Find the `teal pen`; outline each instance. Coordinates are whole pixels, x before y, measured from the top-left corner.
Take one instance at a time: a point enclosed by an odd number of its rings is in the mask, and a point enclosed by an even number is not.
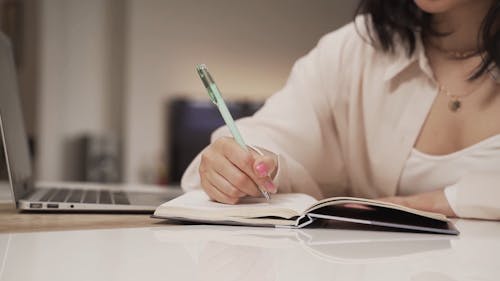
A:
[[[243,139],[229,111],[215,82],[212,77],[208,71],[207,67],[203,64],[196,65],[197,72],[201,79],[207,91],[211,101],[216,105],[230,131],[232,135],[236,141],[244,150],[248,151],[248,148]],[[270,195],[263,187],[259,186],[258,187],[263,196],[268,200],[270,200]]]

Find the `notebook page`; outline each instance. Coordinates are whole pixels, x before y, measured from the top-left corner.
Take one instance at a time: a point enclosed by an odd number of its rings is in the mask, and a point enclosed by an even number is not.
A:
[[[205,219],[210,218],[212,219],[217,218],[222,219],[226,217],[234,217],[249,218],[275,216],[286,218],[294,217],[299,215],[309,207],[318,201],[311,196],[304,194],[278,194],[272,195],[272,199],[268,201],[264,198],[244,198],[236,205],[223,204],[217,202],[211,201],[204,191],[200,190],[187,192],[183,195],[161,205],[155,212],[155,216],[164,217],[171,217],[173,216],[180,217]]]

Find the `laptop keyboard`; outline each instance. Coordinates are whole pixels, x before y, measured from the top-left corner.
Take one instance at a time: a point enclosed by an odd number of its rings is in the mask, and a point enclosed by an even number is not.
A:
[[[62,202],[77,203],[81,202],[83,195],[83,191],[78,189],[74,189],[76,190],[72,190],[72,191],[68,198],[64,201]]]
[[[105,204],[112,204],[113,202],[111,198],[112,194],[108,191],[103,190],[99,192],[100,196],[99,195],[100,201],[99,199],[100,203]],[[128,201],[127,204],[129,203]],[[115,201],[116,203],[116,200]]]
[[[81,203],[97,203],[97,191],[93,190],[87,190],[83,199],[83,202]]]
[[[46,202],[57,202],[80,203],[89,203],[110,204],[129,205],[130,202],[126,193],[122,191],[111,192],[107,190],[77,189],[73,189],[51,188],[53,189],[48,189],[46,193],[41,197],[39,201]]]
[[[50,197],[51,199],[57,191],[57,189],[50,189],[41,197],[40,201],[49,201]]]
[[[64,201],[69,193],[70,190],[64,189],[60,189],[62,190],[58,190],[50,200],[50,201],[55,202],[64,202]]]

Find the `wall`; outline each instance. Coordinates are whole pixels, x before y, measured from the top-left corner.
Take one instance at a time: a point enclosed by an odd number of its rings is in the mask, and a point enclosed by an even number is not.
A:
[[[195,63],[207,63],[226,98],[264,99],[282,87],[294,61],[311,49],[322,35],[351,20],[357,1],[303,0],[263,0],[245,1],[223,0],[200,1],[194,0],[131,0],[129,4],[127,19],[126,53],[127,61],[125,80],[125,122],[124,126],[126,159],[125,164],[126,181],[137,182],[146,176],[140,171],[152,171],[165,154],[165,147],[169,144],[166,135],[166,121],[165,103],[172,97],[183,93],[200,98],[206,98],[206,94],[194,70]]]
[[[74,180],[76,165],[71,143],[82,134],[111,132],[123,140],[124,180],[128,182],[149,181],[161,159],[165,159],[165,148],[167,144],[165,104],[174,96],[187,95],[206,100],[206,94],[194,70],[195,63],[207,63],[227,99],[264,99],[282,87],[294,61],[312,48],[320,37],[350,20],[357,1],[327,0],[261,0],[245,1],[223,0],[39,0],[38,5],[38,79],[39,103],[36,111],[38,142],[37,178],[43,180]]]
[[[38,155],[36,164],[38,180],[75,180],[77,171],[76,152],[74,148],[75,140],[83,134],[109,132],[121,136],[122,120],[122,104],[121,75],[123,57],[116,57],[121,55],[122,43],[121,34],[124,26],[116,26],[121,23],[121,16],[115,12],[120,10],[120,2],[112,0],[44,0],[39,2],[39,81],[38,128]]]

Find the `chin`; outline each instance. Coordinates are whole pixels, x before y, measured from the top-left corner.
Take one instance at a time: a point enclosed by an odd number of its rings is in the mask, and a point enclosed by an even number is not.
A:
[[[459,6],[469,2],[478,1],[476,0],[414,0],[415,4],[422,10],[425,12],[433,14],[444,13],[449,11]]]

